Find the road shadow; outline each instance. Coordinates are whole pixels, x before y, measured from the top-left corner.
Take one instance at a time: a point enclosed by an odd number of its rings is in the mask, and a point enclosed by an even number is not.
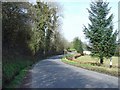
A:
[[[56,56],[51,57],[48,59],[60,59],[65,55],[58,55]]]

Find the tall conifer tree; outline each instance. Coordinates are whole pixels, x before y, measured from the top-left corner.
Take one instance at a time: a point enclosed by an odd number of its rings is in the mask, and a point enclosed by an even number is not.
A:
[[[114,54],[115,49],[116,45],[116,41],[117,31],[113,32],[113,23],[112,25],[113,14],[108,15],[110,11],[111,8],[108,8],[109,3],[107,2],[102,1],[104,0],[97,0],[99,1],[91,2],[90,7],[90,9],[87,9],[89,13],[89,19],[91,23],[89,24],[88,25],[88,29],[85,25],[84,30],[84,32],[86,36],[89,40],[90,41],[90,45],[91,51],[93,56],[96,56],[100,58],[100,63],[103,64],[103,58],[105,57],[109,58],[107,57],[112,57]]]

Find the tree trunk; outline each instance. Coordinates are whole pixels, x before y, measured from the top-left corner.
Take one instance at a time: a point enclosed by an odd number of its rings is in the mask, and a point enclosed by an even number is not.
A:
[[[100,60],[100,64],[103,64],[103,57],[101,57]]]

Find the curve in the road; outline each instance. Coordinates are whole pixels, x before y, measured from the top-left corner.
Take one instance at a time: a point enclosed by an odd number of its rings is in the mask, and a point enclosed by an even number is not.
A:
[[[55,56],[45,60],[41,61],[34,65],[34,66],[30,71],[29,69],[29,73],[26,77],[25,81],[22,86],[24,88],[118,88],[118,78],[113,76],[108,75],[95,72],[73,66],[65,64],[66,63],[61,62],[60,58],[63,56],[61,55],[57,56]]]

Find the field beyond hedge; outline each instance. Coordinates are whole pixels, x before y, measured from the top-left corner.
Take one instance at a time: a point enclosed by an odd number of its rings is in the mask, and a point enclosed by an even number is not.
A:
[[[86,55],[84,56],[82,56],[74,60],[69,60],[65,58],[62,58],[62,62],[72,65],[83,68],[90,70],[91,70],[103,73],[115,76],[118,76],[118,57],[112,57],[112,63],[113,65],[111,69],[109,66],[110,60],[108,59],[104,59],[104,63],[102,66],[99,62],[99,59],[98,58],[94,58],[90,56]]]

